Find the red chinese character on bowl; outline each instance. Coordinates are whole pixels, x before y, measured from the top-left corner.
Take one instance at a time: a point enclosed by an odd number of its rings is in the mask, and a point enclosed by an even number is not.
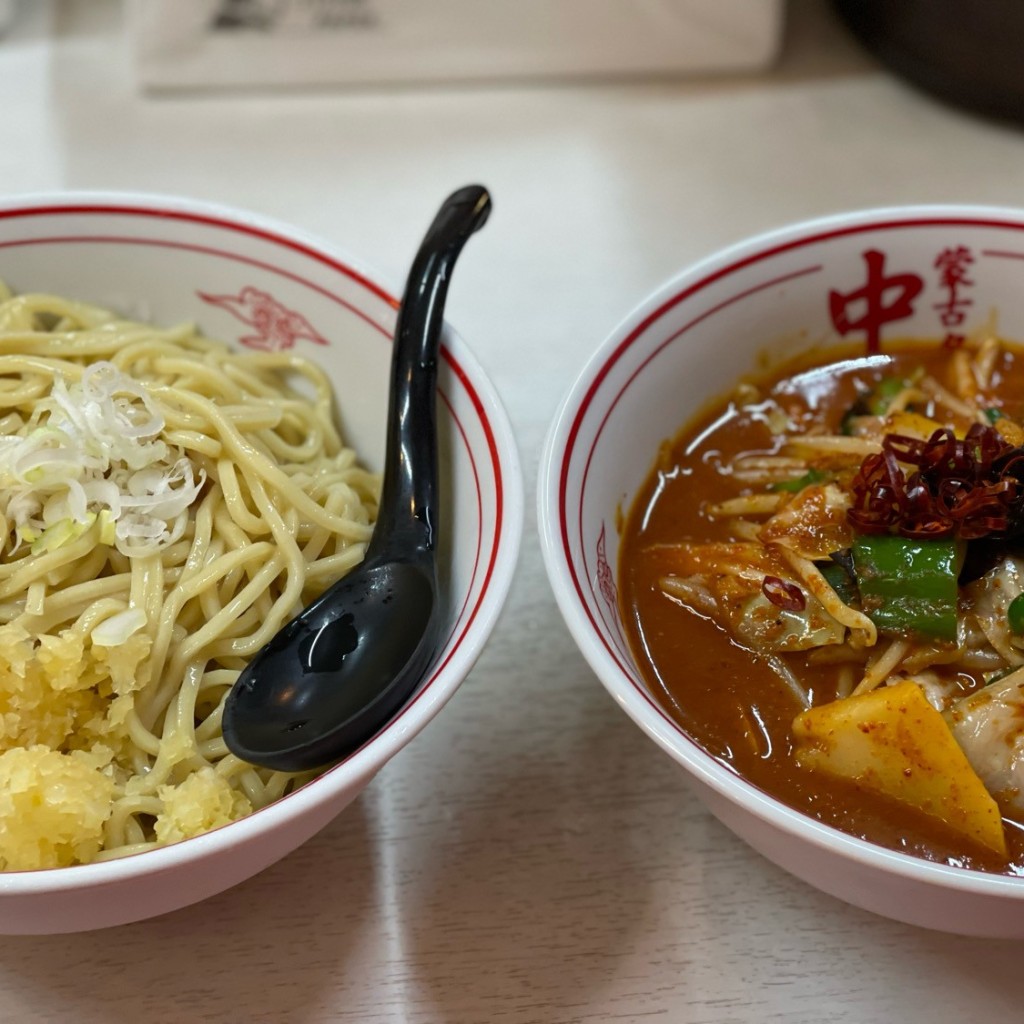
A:
[[[944,301],[934,304],[935,309],[939,311],[941,324],[947,329],[944,343],[947,348],[959,347],[965,341],[965,335],[953,329],[962,327],[967,314],[967,308],[973,305],[973,299],[964,296],[963,291],[973,286],[974,282],[968,275],[968,266],[976,262],[970,248],[961,245],[954,247],[947,247],[940,252],[934,263],[934,267],[940,271],[940,286],[945,294]]]
[[[872,249],[862,253],[866,268],[866,280],[863,286],[845,293],[832,289],[829,294],[829,308],[834,328],[843,335],[859,329],[865,332],[867,353],[877,353],[880,349],[880,330],[885,324],[910,317],[913,313],[913,301],[923,289],[923,281],[919,275],[907,272],[891,274],[885,274],[886,253]]]

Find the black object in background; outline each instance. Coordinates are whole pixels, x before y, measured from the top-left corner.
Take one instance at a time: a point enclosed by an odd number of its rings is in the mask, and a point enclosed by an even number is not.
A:
[[[833,0],[839,15],[868,50],[898,75],[942,99],[988,116],[1024,123],[1024,0]]]

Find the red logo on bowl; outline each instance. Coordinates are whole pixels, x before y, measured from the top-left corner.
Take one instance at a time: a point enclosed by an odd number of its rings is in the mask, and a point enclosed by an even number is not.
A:
[[[959,347],[965,341],[965,335],[953,329],[962,327],[967,314],[967,308],[973,305],[973,299],[964,296],[964,291],[974,285],[974,281],[968,276],[968,268],[975,260],[970,248],[961,245],[954,247],[949,247],[940,252],[933,266],[940,272],[939,279],[940,287],[944,293],[944,301],[934,304],[934,308],[939,311],[941,324],[946,328],[944,343],[947,348]]]
[[[597,580],[600,592],[609,607],[613,612],[617,611],[617,591],[614,580],[614,575],[608,562],[606,551],[606,537],[605,526],[602,522],[602,526],[597,543]]]
[[[207,302],[225,309],[242,322],[255,329],[255,333],[242,336],[239,340],[242,345],[265,351],[281,351],[293,348],[297,340],[304,339],[326,346],[328,341],[315,330],[305,317],[283,305],[267,293],[252,287],[246,287],[237,295],[215,295],[199,292],[199,296]]]
[[[609,563],[607,554],[606,527],[603,521],[596,547],[596,563],[597,567],[596,580],[599,591],[606,605],[607,614],[602,616],[622,657],[628,661],[629,657],[628,649],[623,636],[618,613],[618,605],[617,590],[613,571]]]
[[[862,254],[866,265],[867,279],[864,285],[845,293],[834,290],[829,291],[829,308],[834,327],[842,335],[862,329],[866,336],[867,352],[871,354],[879,352],[881,329],[885,324],[910,317],[913,313],[913,301],[923,289],[923,280],[919,275],[908,272],[885,275],[886,255],[878,250],[867,250]]]

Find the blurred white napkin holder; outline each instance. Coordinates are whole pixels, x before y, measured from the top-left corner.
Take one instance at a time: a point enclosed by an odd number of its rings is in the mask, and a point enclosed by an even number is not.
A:
[[[127,0],[129,28],[139,83],[151,89],[382,84],[442,81],[581,76],[692,74],[757,70],[769,65],[778,52],[784,0]]]

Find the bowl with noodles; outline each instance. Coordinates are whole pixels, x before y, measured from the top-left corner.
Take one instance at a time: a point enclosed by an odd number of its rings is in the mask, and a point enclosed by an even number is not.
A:
[[[569,391],[544,444],[538,495],[542,547],[549,578],[574,639],[617,704],[683,768],[712,813],[765,856],[815,886],[862,908],[920,926],[991,937],[1024,937],[1024,509],[1024,312],[1019,299],[1024,262],[1024,211],[945,205],[866,211],[794,225],[737,245],[682,273],[642,304],[605,340]]]
[[[259,872],[317,832],[360,793],[379,769],[440,711],[474,664],[504,602],[516,559],[522,518],[521,478],[514,441],[499,398],[460,337],[446,324],[441,344],[438,413],[443,508],[438,564],[445,620],[440,646],[421,685],[397,715],[359,750],[319,774],[289,775],[247,765],[228,751],[219,728],[224,698],[246,662],[289,618],[361,559],[376,513],[397,294],[336,248],[284,225],[232,209],[171,198],[100,193],[18,197],[0,202],[0,893],[0,931],[19,934],[87,930],[142,919],[193,903]]]

